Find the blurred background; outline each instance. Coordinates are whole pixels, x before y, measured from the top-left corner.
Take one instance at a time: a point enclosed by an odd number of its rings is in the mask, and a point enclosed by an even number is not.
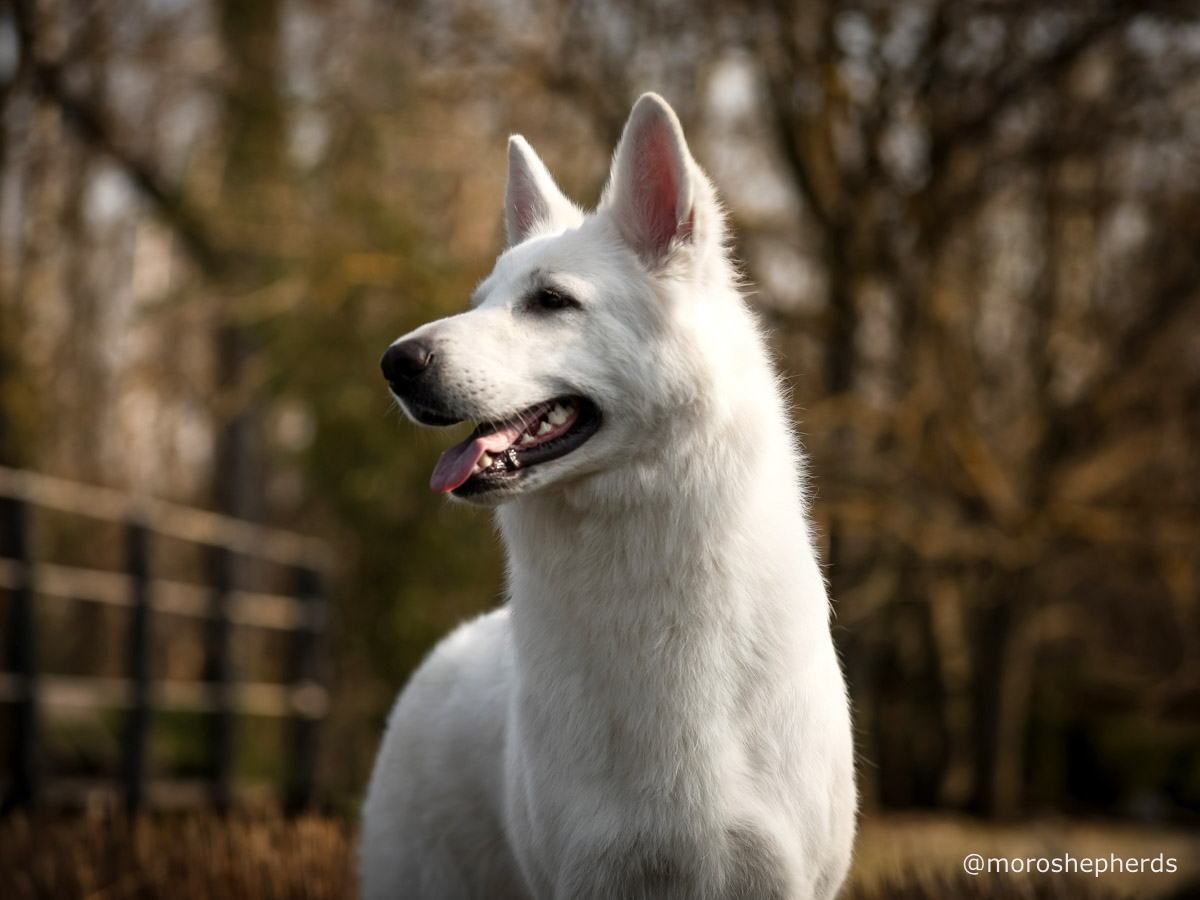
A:
[[[696,157],[723,192],[755,305],[777,349],[813,474],[814,510],[836,611],[835,633],[853,692],[864,809],[871,818],[917,809],[1003,821],[1075,817],[1195,832],[1200,806],[1200,12],[1194,2],[1048,4],[1018,0],[764,3],[288,0],[8,0],[0,11],[0,465],[214,512],[323,539],[325,624],[314,676],[330,693],[319,709],[313,802],[331,813],[354,815],[389,703],[438,636],[500,600],[503,564],[488,515],[448,506],[426,486],[446,435],[417,432],[394,412],[376,363],[388,343],[417,324],[460,310],[501,247],[506,135],[524,133],[572,198],[594,205],[630,104],[644,90],[660,91],[678,110]],[[129,610],[64,595],[32,603],[40,672],[94,678],[123,678],[131,639]],[[117,777],[127,714],[79,703],[40,712],[39,764],[46,780]],[[123,572],[128,554],[119,525],[39,508],[27,529],[37,562]],[[281,789],[294,745],[284,718],[238,715],[224,742],[233,784]],[[200,617],[154,614],[148,678],[174,682],[213,681],[212,630]],[[151,777],[203,776],[213,764],[206,712],[157,712],[151,720],[144,764]],[[231,624],[226,677],[260,683],[287,677],[289,644],[270,628]],[[164,537],[152,544],[151,571],[206,585],[211,566],[196,549]],[[230,575],[244,591],[290,591],[278,566],[240,559]],[[0,596],[7,671],[23,653],[15,581]],[[17,751],[3,741],[0,773],[11,790]],[[0,709],[0,729],[14,733],[19,690]]]

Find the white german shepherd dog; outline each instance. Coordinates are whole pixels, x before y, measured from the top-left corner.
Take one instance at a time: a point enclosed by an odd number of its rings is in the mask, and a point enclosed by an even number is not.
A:
[[[392,344],[381,361],[391,389],[407,416],[423,425],[481,422],[469,438],[442,454],[431,487],[467,504],[494,507],[508,557],[507,605],[460,627],[434,650],[402,692],[390,717],[363,808],[361,876],[369,900],[450,900],[470,898],[745,900],[832,897],[848,870],[855,830],[856,796],[847,694],[830,633],[830,608],[806,513],[803,465],[784,396],[755,320],[740,294],[714,189],[691,157],[674,111],[656,94],[640,97],[624,129],[601,203],[590,215],[567,199],[524,139],[510,139],[505,217],[508,247],[473,296],[470,311],[423,326]]]

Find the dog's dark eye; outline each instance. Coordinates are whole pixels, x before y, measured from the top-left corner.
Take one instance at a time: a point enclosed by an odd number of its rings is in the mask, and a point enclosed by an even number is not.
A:
[[[555,290],[547,288],[542,288],[534,296],[534,304],[541,309],[550,310],[559,310],[578,306],[577,302],[567,295]]]

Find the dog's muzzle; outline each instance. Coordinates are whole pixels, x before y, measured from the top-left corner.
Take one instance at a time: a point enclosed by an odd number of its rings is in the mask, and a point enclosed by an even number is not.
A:
[[[382,370],[392,392],[415,419],[423,424],[433,426],[450,426],[462,421],[463,416],[450,409],[436,388],[436,378],[432,377],[436,355],[429,344],[416,338],[392,344],[385,352],[380,361]]]

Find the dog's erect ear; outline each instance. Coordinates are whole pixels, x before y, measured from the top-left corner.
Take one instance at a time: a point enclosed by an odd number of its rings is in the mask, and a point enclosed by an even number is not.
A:
[[[541,160],[523,137],[516,135],[510,137],[508,145],[508,172],[505,205],[505,222],[508,246],[512,247],[524,241],[535,232],[553,228],[572,227],[582,222],[583,214],[560,190]]]
[[[694,238],[697,171],[676,115],[663,98],[653,93],[645,93],[638,99],[626,124],[615,154],[604,199],[621,233],[636,252],[650,267],[661,263],[673,248]]]

